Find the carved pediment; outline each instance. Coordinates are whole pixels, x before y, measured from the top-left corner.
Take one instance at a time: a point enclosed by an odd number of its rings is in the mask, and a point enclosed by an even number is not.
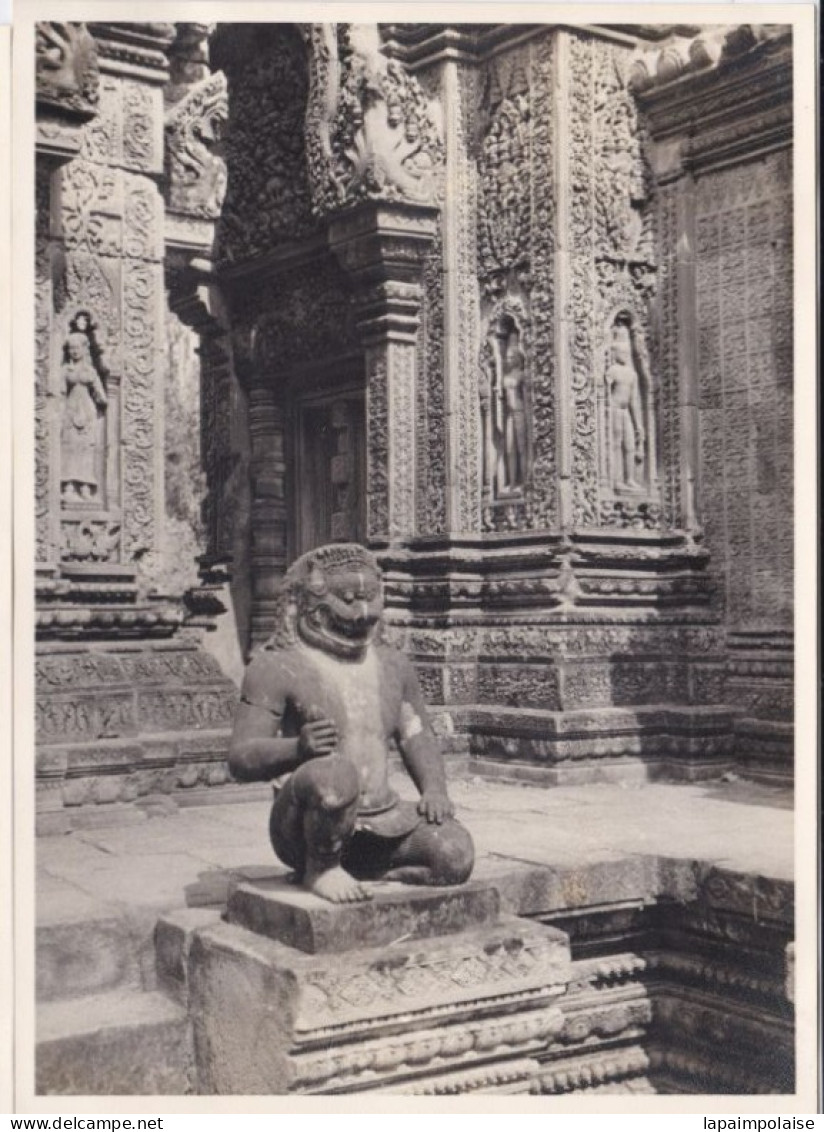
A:
[[[83,117],[92,117],[97,111],[99,92],[99,74],[95,41],[83,23],[40,22],[36,28],[36,99],[39,104]]]
[[[377,25],[323,24],[303,29],[309,45],[311,85],[306,117],[307,153],[314,212],[322,216],[336,209],[363,200],[408,201],[419,203],[435,203],[437,173],[445,160],[437,107],[429,101],[418,82],[397,60],[387,59],[382,52]]]
[[[167,176],[167,204],[170,211],[209,220],[218,219],[226,189],[226,165],[215,149],[221,138],[228,115],[227,85],[225,75],[218,71],[199,82],[168,112],[165,127],[165,161]]]

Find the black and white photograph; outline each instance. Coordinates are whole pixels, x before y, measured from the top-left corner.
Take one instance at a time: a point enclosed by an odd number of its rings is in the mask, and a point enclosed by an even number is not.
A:
[[[145,1111],[209,1111],[210,1099],[335,1098],[353,1110],[428,1097],[437,1112],[521,1102],[536,1113],[584,1110],[815,1112],[816,1100],[815,706],[814,652],[815,582],[797,530],[815,528],[814,464],[806,463],[809,514],[795,494],[815,412],[812,5],[627,6],[100,4],[23,2],[14,45],[14,112],[32,128],[13,140],[14,304],[15,486],[15,911],[17,1111]]]

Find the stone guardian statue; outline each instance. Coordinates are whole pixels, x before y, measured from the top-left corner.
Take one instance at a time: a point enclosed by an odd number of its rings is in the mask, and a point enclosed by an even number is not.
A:
[[[291,565],[280,590],[281,627],[251,660],[245,675],[230,748],[230,770],[242,781],[271,780],[276,791],[269,826],[274,853],[288,866],[305,889],[332,902],[361,901],[371,896],[363,881],[380,878],[425,885],[458,885],[469,879],[475,856],[468,830],[455,820],[438,743],[431,728],[413,665],[400,652],[376,641],[383,605],[381,573],[374,557],[358,544],[334,544],[308,552]],[[394,741],[420,795],[418,802],[401,801],[389,784],[388,753]]]

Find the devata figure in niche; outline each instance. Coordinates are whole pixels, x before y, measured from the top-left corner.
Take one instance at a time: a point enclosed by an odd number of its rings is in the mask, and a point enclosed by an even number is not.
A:
[[[524,355],[521,349],[519,329],[512,318],[503,316],[485,342],[481,352],[479,385],[484,446],[484,482],[486,490],[494,500],[518,493],[526,483],[528,455],[527,392]]]
[[[361,901],[371,894],[361,881],[382,878],[413,884],[457,885],[469,878],[475,854],[469,833],[454,819],[441,754],[430,725],[412,664],[399,652],[376,641],[383,606],[381,573],[374,556],[356,544],[335,544],[306,553],[289,568],[280,590],[282,625],[251,661],[246,671],[230,751],[230,769],[239,780],[273,780],[275,795],[269,827],[274,851],[306,889],[333,902]],[[388,784],[388,750],[394,740],[421,796],[417,803],[401,801]]]
[[[73,320],[64,347],[64,355],[61,372],[64,400],[61,436],[61,485],[62,497],[65,502],[88,502],[96,499],[99,491],[98,467],[102,435],[100,418],[109,402],[102,381],[94,360],[92,330],[88,315],[80,312]]]
[[[610,347],[610,359],[606,375],[610,409],[610,427],[613,488],[617,491],[635,492],[644,490],[646,437],[643,419],[643,407],[640,370],[643,363],[628,316],[619,316],[613,325]]]

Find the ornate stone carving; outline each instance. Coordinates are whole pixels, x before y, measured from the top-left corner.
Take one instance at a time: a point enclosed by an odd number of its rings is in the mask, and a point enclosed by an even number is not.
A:
[[[272,248],[280,242],[305,236],[314,227],[307,177],[303,122],[308,88],[307,66],[304,47],[293,27],[274,25],[248,25],[247,50],[224,60],[228,83],[228,119],[224,154],[228,173],[226,195],[218,230],[220,258],[231,261],[242,261]]]
[[[793,449],[792,340],[792,172],[789,152],[781,151],[733,168],[701,175],[696,184],[696,295],[698,334],[698,391],[701,421],[701,514],[713,572],[732,625],[745,625],[754,618],[764,625],[786,626],[792,618],[792,473]]]
[[[143,83],[126,81],[121,83],[121,101],[123,160],[127,167],[135,168],[141,171],[154,172],[162,169],[162,152],[160,148],[161,137],[159,121],[162,112],[159,94]]]
[[[116,562],[119,557],[120,527],[119,522],[91,519],[80,519],[76,520],[63,520],[61,524],[61,560],[65,562]]]
[[[121,228],[120,217],[122,186],[121,175],[118,170],[95,164],[81,157],[70,163],[60,174],[60,230],[65,248],[72,251],[79,250],[103,256],[116,257],[121,253]]]
[[[275,374],[289,372],[296,367],[359,351],[359,342],[356,327],[356,306],[350,282],[331,257],[294,268],[269,280],[253,292],[244,291],[242,303],[238,303],[237,322],[238,332],[247,336],[247,350],[251,366],[261,373]]]
[[[99,94],[99,74],[95,42],[84,24],[74,23],[43,22],[36,25],[36,93],[37,101],[64,111],[90,117],[96,112]]]
[[[53,552],[53,543],[51,533],[51,469],[53,465],[51,407],[52,403],[51,344],[52,310],[52,268],[50,251],[51,173],[45,164],[37,163],[36,178],[35,281],[36,285],[35,316],[35,437],[35,530],[36,562],[41,563],[48,562]]]
[[[387,372],[388,372],[387,358],[376,351],[371,353],[367,363],[366,384],[367,444],[367,530],[370,540],[386,537],[389,527],[390,510],[389,497],[389,412]]]
[[[478,271],[482,290],[482,324],[486,329],[478,365],[483,458],[483,527],[492,530],[534,529],[551,525],[555,509],[555,396],[553,374],[554,265],[553,90],[553,38],[548,35],[495,61],[487,74],[478,113],[479,155]]]
[[[228,115],[227,83],[222,71],[203,79],[190,89],[168,112],[165,125],[166,146],[167,206],[172,211],[213,220],[219,217],[226,189],[226,164],[214,151],[215,144],[220,141]]]
[[[443,146],[434,107],[417,82],[398,61],[382,55],[378,25],[314,24],[306,32],[310,47],[311,81],[306,117],[307,151],[314,210],[318,216],[365,199],[404,200],[426,203],[435,199],[437,170],[443,164]]]
[[[457,154],[455,216],[451,223],[456,246],[457,286],[455,309],[457,328],[456,368],[459,376],[457,395],[456,455],[452,473],[457,479],[457,512],[452,523],[462,532],[477,532],[480,526],[480,507],[482,487],[479,447],[478,389],[471,379],[476,370],[476,345],[480,315],[476,280],[478,276],[478,249],[475,233],[477,221],[477,167],[468,150],[476,128],[474,120],[477,73],[474,67],[457,68],[458,104],[452,113]],[[445,199],[445,211],[449,206],[449,200]]]
[[[573,517],[577,526],[656,527],[660,521],[656,449],[657,426],[653,381],[648,359],[648,306],[656,281],[651,210],[647,207],[651,180],[645,159],[637,109],[626,79],[627,60],[616,46],[575,34],[570,41],[570,206],[572,262],[570,359],[574,412],[572,422]]]
[[[93,325],[87,312],[79,312],[70,322],[70,332],[64,344],[61,368],[61,380],[63,399],[61,430],[61,462],[60,479],[63,504],[100,502],[105,492],[105,414],[108,403],[104,382],[106,375],[101,363]]]
[[[423,263],[420,340],[423,347],[417,351],[416,397],[415,408],[419,425],[416,431],[416,469],[418,480],[416,496],[416,527],[420,534],[440,534],[447,530],[448,448],[449,443],[446,412],[445,365],[443,264],[444,260],[443,240],[440,231]]]
[[[479,268],[485,289],[492,294],[499,293],[503,279],[508,272],[528,273],[530,269],[530,194],[524,191],[524,179],[530,169],[531,115],[530,91],[523,57],[519,55],[511,66],[505,94],[502,87],[501,74],[496,63],[491,64],[482,98],[482,114],[486,121],[479,156],[479,186],[482,202],[478,220]]]

